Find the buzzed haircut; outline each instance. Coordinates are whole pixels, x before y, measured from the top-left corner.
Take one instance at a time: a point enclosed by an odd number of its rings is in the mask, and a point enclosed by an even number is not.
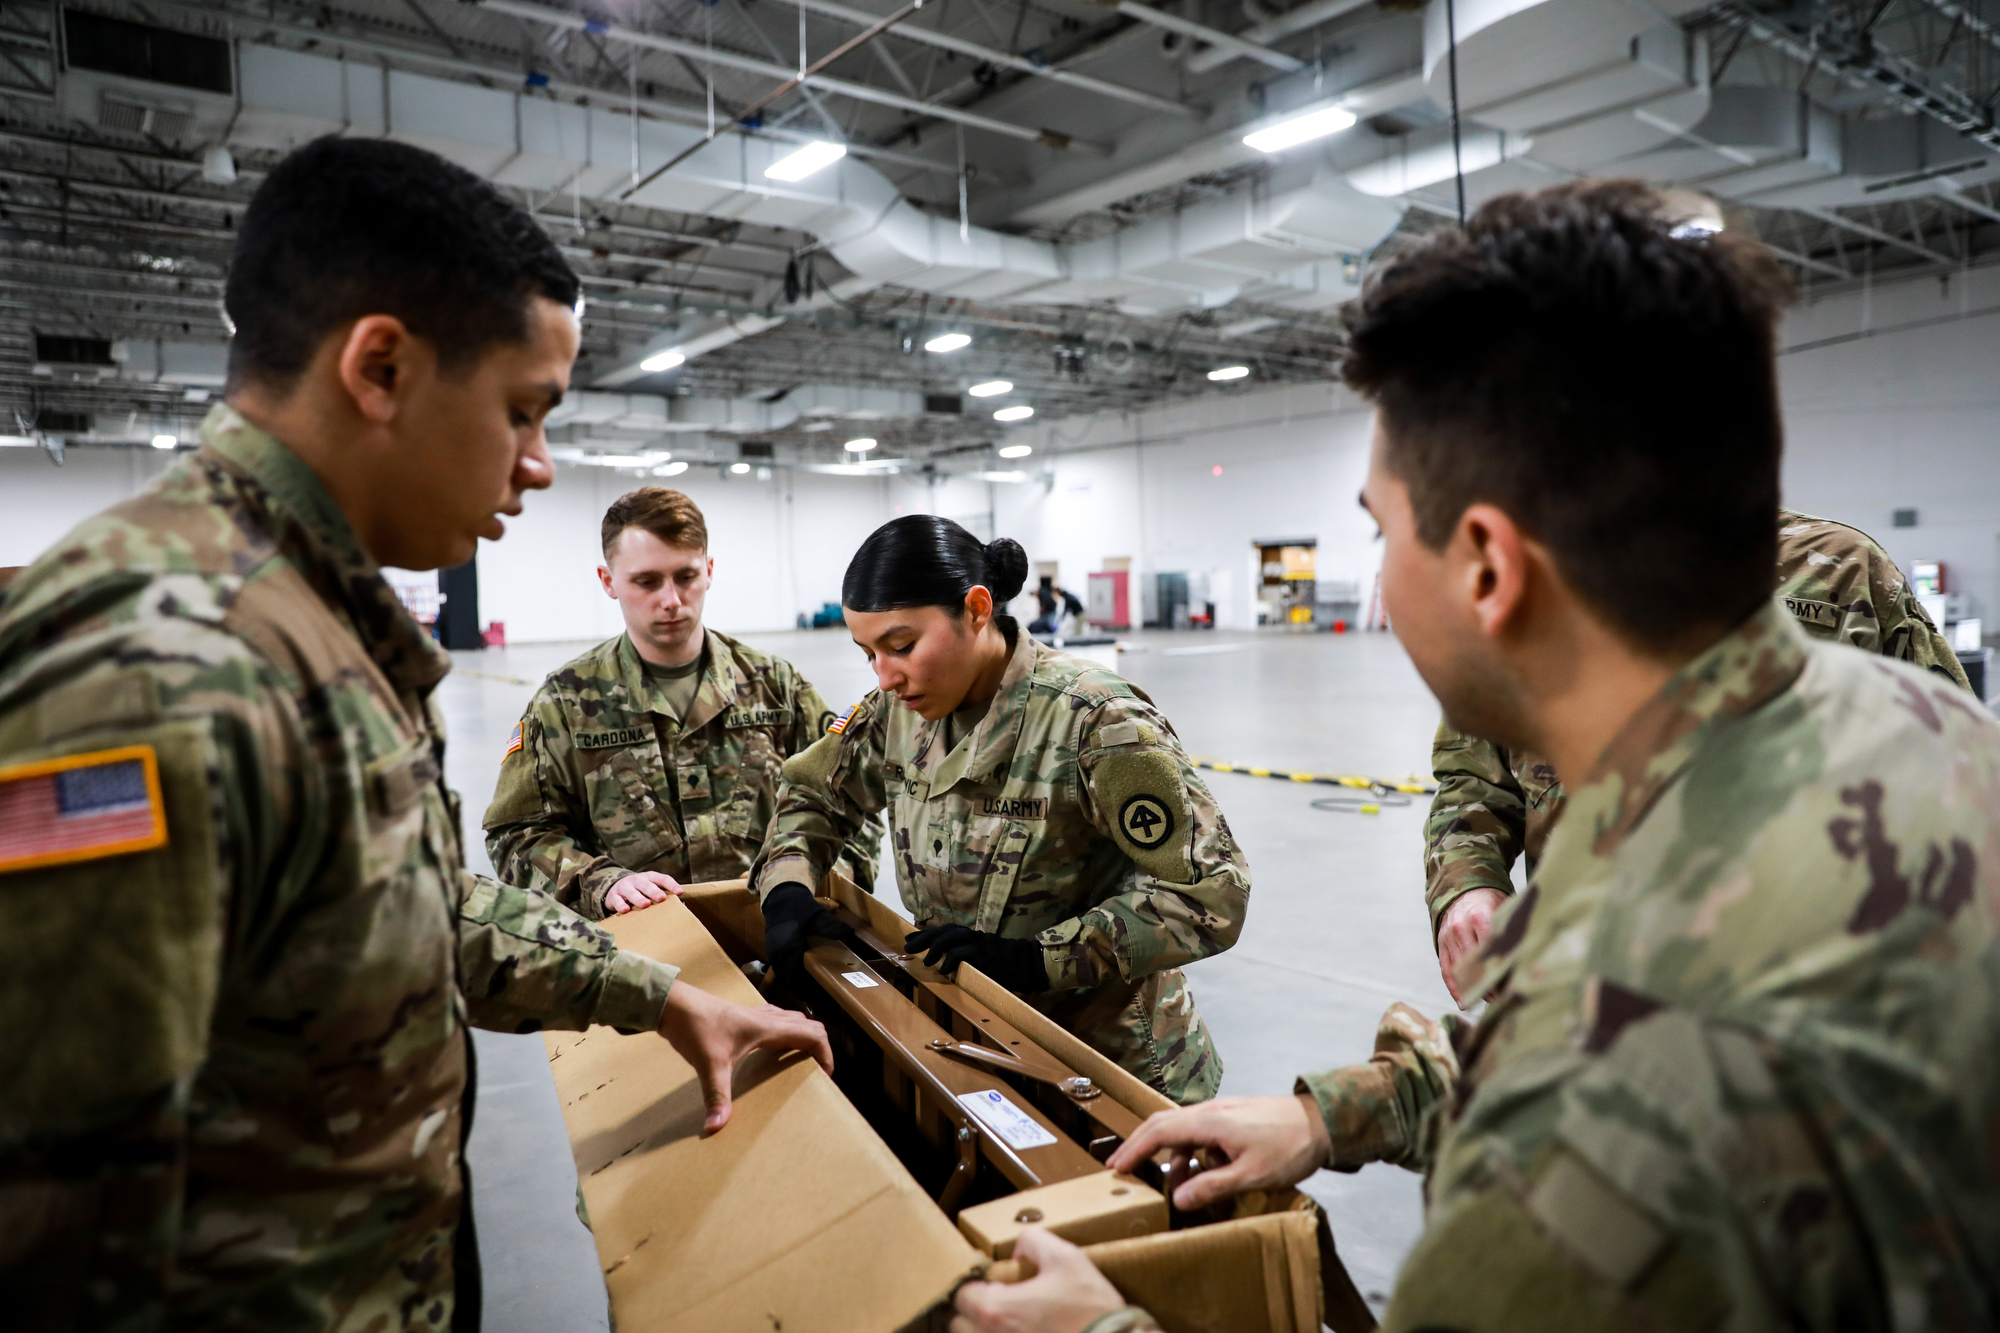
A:
[[[1774,353],[1776,324],[1793,291],[1770,252],[1751,238],[1682,219],[1654,189],[1634,180],[1575,183],[1493,199],[1459,228],[1442,230],[1386,264],[1342,313],[1349,339],[1343,378],[1377,406],[1388,467],[1409,489],[1419,540],[1440,550],[1471,503],[1493,503],[1550,551],[1561,577],[1615,630],[1644,651],[1676,653],[1738,623],[1771,596],[1782,436]]]
[[[286,390],[298,379],[327,335],[368,314],[392,315],[434,347],[446,374],[465,371],[497,344],[523,342],[529,335],[529,302],[536,295],[572,307],[580,295],[579,281],[551,239],[528,214],[484,180],[428,151],[391,140],[329,137],[310,142],[281,161],[257,190],[240,223],[225,290],[225,307],[234,330],[229,356],[229,387],[255,382]]]
[[[607,564],[620,537],[627,528],[636,527],[648,532],[668,546],[706,552],[708,535],[703,514],[693,500],[682,492],[662,487],[645,487],[620,496],[606,511],[601,526],[601,542]]]

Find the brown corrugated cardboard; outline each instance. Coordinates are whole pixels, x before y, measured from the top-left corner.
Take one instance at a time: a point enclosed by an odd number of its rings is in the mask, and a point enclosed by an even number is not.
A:
[[[1007,1259],[1022,1228],[1034,1224],[1080,1246],[1165,1232],[1168,1226],[1168,1206],[1164,1195],[1130,1176],[1107,1171],[1015,1193],[1007,1197],[964,1208],[957,1217],[958,1229],[969,1241],[997,1259]]]
[[[680,1330],[786,1329],[892,1333],[945,1328],[949,1294],[961,1277],[988,1261],[958,1231],[836,1086],[808,1060],[754,1055],[738,1070],[735,1116],[720,1134],[701,1139],[702,1105],[692,1070],[651,1033],[627,1038],[598,1027],[585,1034],[545,1034],[620,1333]],[[1169,1333],[1307,1333],[1318,1328],[1323,1297],[1327,1321],[1340,1333],[1373,1329],[1373,1319],[1339,1263],[1321,1214],[1294,1190],[1240,1200],[1234,1218],[1088,1247],[1121,1291],[1159,1316]],[[689,887],[682,899],[605,922],[623,946],[676,963],[690,983],[739,1003],[760,1001],[738,966],[762,955],[762,918],[755,898],[740,882]],[[966,967],[960,985],[998,1016],[1138,1116],[1170,1108],[1172,1103],[1054,1025],[1023,1001]],[[886,906],[842,881],[829,880],[825,894],[867,922],[876,936],[899,943],[910,926]],[[1011,1245],[1004,1225],[979,1220],[981,1208],[1012,1219],[1040,1190],[963,1210],[988,1242]]]
[[[622,1036],[600,1026],[585,1033],[544,1034],[619,1332],[765,1330],[888,1333],[934,1305],[980,1258],[827,1077],[809,1059],[754,1054],[739,1067],[732,1120],[714,1136],[702,1137],[703,1104],[693,1070],[654,1034]],[[754,1005],[761,998],[684,905],[672,901],[606,922],[624,947],[675,962],[686,981],[725,999]]]

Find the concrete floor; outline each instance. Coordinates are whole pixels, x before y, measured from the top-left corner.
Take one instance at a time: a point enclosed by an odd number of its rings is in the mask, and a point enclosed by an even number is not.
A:
[[[1421,838],[1425,798],[1372,815],[1314,810],[1311,803],[1336,789],[1235,775],[1204,774],[1251,861],[1253,905],[1237,947],[1189,969],[1191,984],[1225,1061],[1224,1095],[1289,1093],[1296,1073],[1366,1059],[1381,1009],[1400,998],[1435,1016],[1452,1005],[1437,972],[1422,901]],[[1306,635],[1272,630],[1237,634],[1138,633],[1117,659],[1119,672],[1143,687],[1171,719],[1189,753],[1274,768],[1393,777],[1426,772],[1437,707],[1394,639],[1387,634]],[[605,1300],[590,1239],[573,1214],[575,1173],[539,1038],[480,1033],[480,1097],[471,1148],[489,1333],[556,1333],[607,1328]],[[476,831],[508,733],[543,674],[588,646],[568,643],[457,654],[460,668],[440,689],[452,736],[447,775],[464,796],[472,833],[466,848],[475,870],[491,870]],[[1349,1176],[1322,1171],[1304,1186],[1327,1207],[1348,1268],[1378,1309],[1422,1223],[1419,1178],[1380,1164]],[[792,659],[837,709],[853,702],[874,682],[861,654],[838,630],[745,636],[753,645]],[[883,892],[895,902],[892,873],[884,867]]]

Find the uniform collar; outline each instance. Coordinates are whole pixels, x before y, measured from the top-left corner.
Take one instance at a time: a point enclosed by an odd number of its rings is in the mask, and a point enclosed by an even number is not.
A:
[[[450,671],[451,659],[410,615],[381,575],[379,567],[311,467],[272,435],[252,424],[227,403],[213,407],[201,426],[201,453],[254,484],[273,543],[348,622],[372,659],[396,688],[423,697]]]
[[[1564,918],[1558,901],[1572,878],[1564,870],[1578,863],[1600,864],[1614,856],[1658,801],[1729,722],[1760,709],[1792,685],[1806,665],[1808,650],[1804,634],[1775,597],[1680,670],[1626,722],[1581,782],[1571,787],[1564,815],[1553,831],[1535,882],[1497,917],[1490,946],[1461,965],[1456,976],[1467,1002],[1490,993],[1510,971],[1515,959],[1535,956],[1550,921]]]
[[[1015,754],[1025,721],[1031,678],[1044,650],[1026,632],[1017,629],[1014,647],[998,687],[983,719],[941,760],[931,775],[930,788],[933,794],[941,793],[961,780],[979,783],[1007,764]],[[927,740],[934,744],[945,721],[925,723],[932,733]]]
[[[700,676],[696,693],[686,715],[678,723],[681,733],[693,732],[733,705],[747,677],[730,640],[704,625],[704,654],[707,664]],[[669,716],[663,687],[647,672],[628,631],[619,637],[618,658],[620,676],[634,705],[633,711]]]

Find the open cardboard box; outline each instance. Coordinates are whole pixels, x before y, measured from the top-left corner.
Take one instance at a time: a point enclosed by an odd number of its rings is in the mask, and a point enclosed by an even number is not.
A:
[[[945,1328],[950,1295],[965,1277],[981,1274],[1011,1245],[1019,1201],[1032,1199],[1050,1227],[1081,1242],[1127,1299],[1150,1309],[1170,1333],[1316,1333],[1324,1320],[1340,1333],[1374,1328],[1374,1320],[1334,1253],[1326,1221],[1312,1201],[1294,1191],[1247,1197],[1229,1219],[1164,1231],[1164,1205],[1153,1190],[1108,1172],[965,1208],[954,1223],[845,1093],[809,1060],[759,1052],[738,1067],[732,1121],[715,1136],[702,1137],[703,1106],[694,1072],[657,1036],[594,1029],[544,1035],[619,1333],[728,1330],[888,1333]],[[689,887],[681,898],[604,923],[624,946],[677,965],[684,981],[739,1004],[762,1002],[740,965],[763,957],[762,917],[754,896],[741,881]],[[1170,1107],[1170,1102],[968,966],[960,970],[959,986],[1137,1117]],[[822,892],[885,939],[899,942],[911,927],[881,902],[834,875]]]

